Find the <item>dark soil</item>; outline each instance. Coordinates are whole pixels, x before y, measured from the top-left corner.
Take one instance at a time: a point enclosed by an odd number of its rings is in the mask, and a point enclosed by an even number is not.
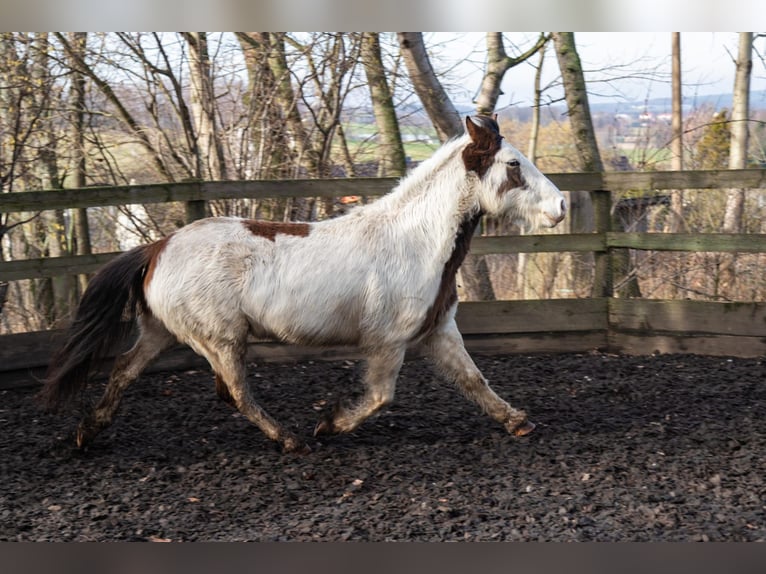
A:
[[[766,393],[764,361],[691,356],[628,357],[562,354],[556,355],[476,357],[476,361],[499,394],[526,411],[539,426],[530,436],[516,439],[434,375],[423,360],[404,364],[394,405],[349,435],[309,441],[314,451],[306,456],[284,455],[254,427],[216,397],[210,372],[196,371],[145,376],[128,391],[116,423],[81,454],[64,441],[76,422],[73,414],[43,415],[33,401],[34,389],[5,391],[0,398],[0,540],[104,541],[108,540],[237,541],[303,540],[426,541],[465,540],[623,541],[766,540]],[[361,365],[353,362],[261,365],[251,371],[251,383],[262,405],[300,434],[309,437],[322,408],[330,408],[340,395],[358,392]]]

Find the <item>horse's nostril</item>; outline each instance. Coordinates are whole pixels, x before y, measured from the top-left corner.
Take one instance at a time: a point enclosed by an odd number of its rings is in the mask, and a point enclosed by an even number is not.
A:
[[[563,199],[562,198],[560,203],[561,209],[561,213],[564,214],[566,213],[566,201]]]

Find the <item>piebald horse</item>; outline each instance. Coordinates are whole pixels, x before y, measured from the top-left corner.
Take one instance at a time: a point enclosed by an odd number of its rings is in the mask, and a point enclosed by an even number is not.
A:
[[[466,351],[455,321],[457,303],[456,274],[482,215],[511,219],[527,229],[556,226],[565,216],[566,203],[559,189],[516,149],[503,140],[494,117],[466,117],[466,134],[449,141],[409,174],[386,196],[335,219],[308,223],[279,223],[227,217],[206,218],[189,224],[157,242],[131,249],[105,265],[89,284],[62,347],[53,355],[40,397],[51,411],[84,389],[92,366],[127,336],[125,316],[138,323],[140,336],[132,348],[117,358],[102,398],[83,418],[76,429],[76,443],[81,448],[111,423],[124,391],[159,353],[180,341],[208,360],[214,372],[217,393],[287,451],[308,451],[305,443],[274,420],[254,399],[246,377],[247,337],[271,337],[287,343],[358,346],[366,358],[363,396],[353,403],[342,405],[320,419],[314,433],[347,433],[393,400],[397,377],[408,346],[417,345],[434,362],[436,369],[510,433],[523,436],[534,428],[524,411],[513,408],[493,391]]]

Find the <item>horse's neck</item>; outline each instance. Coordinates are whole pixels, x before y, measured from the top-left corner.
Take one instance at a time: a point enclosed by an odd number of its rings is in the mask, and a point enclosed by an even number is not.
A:
[[[396,189],[370,206],[369,216],[389,220],[392,231],[398,235],[396,240],[422,250],[420,256],[431,255],[441,263],[450,255],[461,227],[467,219],[471,219],[479,210],[475,194],[475,174],[466,174],[459,161],[459,148],[429,172],[421,173],[416,172],[404,179]]]

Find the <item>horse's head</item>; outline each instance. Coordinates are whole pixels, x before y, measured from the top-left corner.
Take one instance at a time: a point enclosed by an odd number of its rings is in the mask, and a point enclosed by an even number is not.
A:
[[[476,173],[479,181],[478,199],[481,209],[488,215],[509,219],[527,229],[542,227],[555,227],[566,215],[566,202],[560,190],[516,149],[503,140],[496,119],[485,116],[466,117],[467,131],[470,141],[463,150],[462,157],[467,171]]]

